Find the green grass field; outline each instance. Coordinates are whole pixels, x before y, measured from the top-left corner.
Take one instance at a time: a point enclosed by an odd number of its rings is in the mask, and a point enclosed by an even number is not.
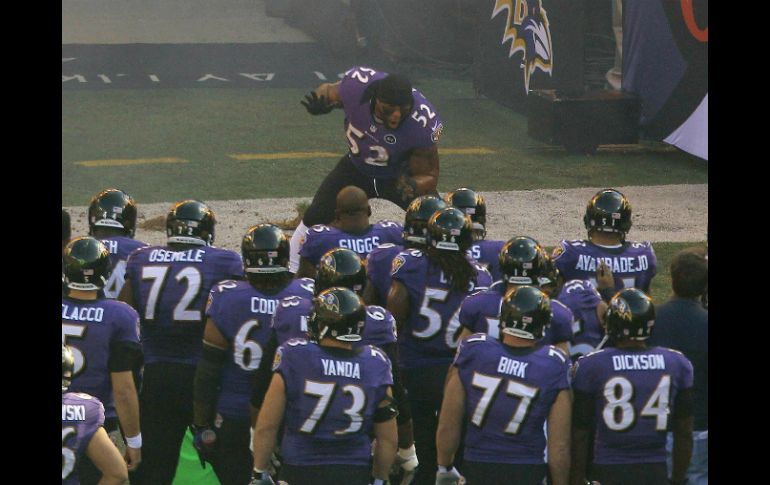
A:
[[[310,116],[299,103],[305,91],[296,89],[187,89],[62,91],[62,205],[83,205],[101,188],[118,185],[144,204],[193,197],[205,200],[301,196],[311,196],[320,181],[347,148],[342,128],[343,116],[339,110],[324,116]],[[471,185],[480,190],[516,190],[572,187],[708,183],[708,163],[661,144],[599,150],[595,156],[569,155],[557,147],[550,147],[526,136],[527,118],[490,100],[475,95],[470,81],[415,79],[415,84],[438,106],[446,128],[439,149],[483,147],[495,152],[481,155],[441,154],[441,177],[439,189],[443,191],[462,185]],[[187,162],[174,164],[88,167],[75,164],[82,161],[153,158],[174,156]],[[239,161],[227,155],[319,151],[335,153],[335,157]]]

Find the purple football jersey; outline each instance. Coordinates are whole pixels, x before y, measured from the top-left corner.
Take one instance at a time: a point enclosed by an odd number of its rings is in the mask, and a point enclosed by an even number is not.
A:
[[[473,334],[462,341],[453,364],[458,369],[459,377],[465,391],[465,415],[467,422],[465,441],[465,459],[470,461],[515,464],[543,464],[546,441],[543,429],[544,423],[559,392],[569,388],[569,360],[561,350],[551,346],[542,346],[519,349],[506,346],[499,341],[484,334]]]
[[[81,459],[85,454],[91,439],[98,430],[104,424],[105,418],[104,408],[99,399],[90,395],[83,393],[67,392],[62,395],[62,485],[78,485],[80,482],[78,474],[78,465]]]
[[[474,243],[468,250],[468,255],[475,260],[489,271],[494,281],[498,281],[502,279],[502,275],[499,263],[499,254],[505,242],[496,240],[482,240]]]
[[[412,368],[445,364],[451,363],[458,343],[460,328],[459,314],[462,301],[476,289],[488,287],[492,282],[491,277],[487,270],[474,261],[470,260],[476,270],[476,283],[472,280],[466,291],[460,292],[454,291],[438,265],[430,260],[420,250],[412,249],[402,252],[393,260],[392,271],[392,280],[401,282],[408,290],[410,305],[410,313],[399,338],[399,365],[404,368]]]
[[[392,221],[381,221],[369,226],[368,230],[361,234],[348,233],[337,228],[321,224],[315,225],[308,229],[306,236],[299,253],[315,266],[319,263],[322,256],[328,251],[337,247],[349,249],[356,252],[364,261],[372,250],[381,244],[387,243],[402,244],[402,234],[403,228],[399,223]]]
[[[400,252],[404,250],[403,246],[390,243],[385,243],[372,250],[367,259],[367,278],[376,291],[380,302],[384,305],[387,301],[387,296],[389,292],[391,284],[391,271],[392,261]]]
[[[286,391],[286,408],[284,420],[284,432],[281,448],[284,462],[292,465],[303,466],[341,464],[368,466],[371,458],[370,436],[373,430],[373,414],[392,384],[391,364],[386,354],[376,347],[366,346],[353,350],[326,348],[303,339],[291,339],[277,349],[272,369],[283,377]]]
[[[116,417],[113,397],[111,377],[108,365],[110,358],[110,348],[116,342],[123,341],[139,343],[139,317],[136,311],[124,302],[108,299],[80,300],[62,297],[62,342],[70,347],[75,358],[75,363],[70,390],[74,392],[82,392],[95,396],[103,403],[107,417]]]
[[[215,283],[230,279],[242,279],[243,267],[240,255],[232,251],[208,246],[176,251],[167,247],[149,246],[135,250],[130,256],[127,264],[126,277],[132,286],[134,301],[140,314],[142,341],[146,363],[169,362],[196,364],[201,350],[204,322],[204,309],[209,292]]]
[[[497,281],[488,289],[480,291],[468,296],[461,305],[459,316],[459,321],[462,326],[474,333],[485,333],[495,338],[499,338],[499,318],[501,307],[507,284],[502,281]],[[562,304],[555,300],[551,300],[552,317],[550,325],[546,328],[541,343],[551,345],[572,340],[573,317],[571,311]]]
[[[312,295],[307,297],[294,296],[283,298],[277,308],[272,323],[279,345],[283,344],[289,340],[297,338],[308,339],[308,318],[312,309]],[[355,348],[367,345],[380,346],[395,343],[397,339],[395,319],[391,313],[383,307],[369,304],[366,308],[366,317],[361,341],[352,343]]]
[[[272,295],[268,295],[259,291],[246,281],[225,280],[215,285],[210,292],[205,315],[212,319],[216,327],[229,344],[227,359],[222,370],[221,387],[217,404],[217,411],[224,416],[237,417],[250,417],[249,401],[251,389],[251,381],[260,365],[264,349],[267,345],[271,335],[271,319],[280,300],[285,297],[296,296],[312,296],[313,292],[312,279],[294,279],[284,289]]]
[[[356,67],[347,71],[339,86],[339,93],[345,112],[344,126],[349,149],[349,156],[353,164],[365,175],[378,178],[397,178],[407,161],[410,151],[416,148],[427,148],[437,143],[443,131],[443,124],[434,106],[417,89],[412,89],[414,103],[412,111],[394,131],[375,120],[371,101],[362,99],[365,90],[373,82],[383,78],[388,74],[364,67]]]
[[[573,279],[590,280],[596,287],[596,270],[602,260],[606,263],[613,274],[616,290],[633,287],[649,292],[650,283],[656,273],[657,260],[654,251],[650,242],[626,242],[617,248],[600,247],[587,240],[562,240],[559,246],[555,247],[551,255],[565,282]]]
[[[595,405],[594,412],[596,427],[594,447],[594,463],[601,464],[657,463],[666,461],[666,433],[671,417],[671,406],[681,390],[691,388],[693,384],[693,369],[689,360],[680,352],[661,347],[653,347],[640,350],[609,347],[583,356],[577,360],[572,384],[574,389],[592,395]]]
[[[585,355],[594,350],[604,336],[604,331],[596,313],[596,309],[601,300],[600,294],[589,280],[572,280],[565,283],[557,299],[571,309],[574,316],[574,330],[573,342],[570,348],[570,355],[581,354]]]
[[[103,289],[104,295],[107,298],[116,299],[124,285],[125,279],[126,264],[129,254],[138,248],[147,246],[148,244],[125,236],[114,236],[99,239],[108,248],[110,255],[110,260],[112,268],[112,272]]]

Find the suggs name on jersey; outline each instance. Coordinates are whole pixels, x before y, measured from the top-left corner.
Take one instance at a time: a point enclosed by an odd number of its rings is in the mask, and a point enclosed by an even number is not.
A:
[[[86,421],[86,411],[84,405],[74,405],[62,404],[62,421]]]
[[[261,298],[259,297],[251,297],[251,312],[254,313],[267,314],[271,315],[275,314],[276,307],[278,303],[278,300]]]
[[[613,273],[627,273],[637,271],[643,271],[648,269],[649,265],[646,255],[640,255],[637,257],[604,257],[596,258],[589,255],[580,254],[575,267],[576,270],[580,270],[594,272],[596,271],[598,262],[604,261]]]
[[[104,308],[96,307],[74,307],[70,309],[68,305],[62,303],[62,319],[82,321],[88,321],[101,322],[103,317]]]
[[[184,251],[171,251],[163,249],[155,249],[150,252],[149,258],[149,262],[195,262],[199,263],[203,262],[203,256],[206,252],[201,249],[192,249]]]
[[[358,253],[370,253],[373,249],[379,245],[379,236],[374,236],[361,239],[341,239],[337,242],[339,247],[349,249]]]
[[[324,369],[324,374],[328,376],[342,376],[352,378],[360,379],[360,371],[359,364],[355,363],[325,359],[321,359]]]

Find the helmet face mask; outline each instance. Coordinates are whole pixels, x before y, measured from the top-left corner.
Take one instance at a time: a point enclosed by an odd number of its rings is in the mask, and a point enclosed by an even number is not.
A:
[[[335,248],[326,252],[321,258],[318,265],[315,281],[315,292],[319,293],[324,290],[331,287],[343,287],[353,290],[357,295],[362,295],[366,282],[366,269],[364,264],[358,254],[349,249],[341,248]]]
[[[216,222],[213,211],[204,203],[196,200],[187,200],[176,203],[167,214],[166,226],[167,238],[168,243],[200,245],[212,245],[214,241],[214,229]]]
[[[435,213],[430,219],[428,223],[428,242],[431,247],[442,250],[457,251],[464,253],[469,249],[473,242],[470,217],[466,215],[459,209],[452,207],[448,207]]]
[[[69,389],[73,375],[75,362],[73,352],[64,344],[62,344],[62,393],[66,392]]]
[[[486,233],[486,203],[484,198],[480,194],[473,190],[468,188],[460,188],[447,194],[445,198],[446,202],[451,206],[459,209],[466,214],[470,216],[472,224],[473,241],[477,241],[485,239]]]
[[[550,324],[552,314],[550,298],[536,287],[527,285],[510,288],[503,298],[499,320],[500,336],[501,341],[504,334],[528,340],[537,340],[542,338],[545,330]]]
[[[412,201],[406,210],[403,235],[405,242],[424,246],[427,245],[427,235],[428,233],[427,224],[431,216],[436,212],[447,207],[447,203],[443,200],[433,195],[425,195],[417,198]]]
[[[547,254],[535,239],[528,237],[523,236],[511,238],[502,248],[499,257],[500,268],[505,282],[513,284],[538,286],[545,283],[548,276],[549,268],[547,260]]]
[[[104,287],[112,271],[111,263],[109,257],[109,251],[101,241],[89,236],[83,236],[74,239],[68,243],[63,252],[64,280],[68,288],[82,291],[98,290]]]
[[[290,246],[289,239],[280,228],[271,224],[257,224],[249,229],[242,239],[241,252],[246,273],[265,274],[271,274],[288,273]]]
[[[651,298],[639,289],[633,288],[626,288],[616,293],[609,302],[604,321],[607,336],[616,340],[646,340],[651,335],[655,317],[655,309]]]
[[[331,287],[319,293],[313,300],[313,309],[308,320],[308,327],[313,338],[319,342],[325,337],[330,337],[343,342],[356,342],[361,340],[366,317],[366,308],[362,298],[348,288],[336,287]]]
[[[133,198],[125,192],[118,189],[105,189],[94,196],[91,200],[88,211],[89,235],[93,235],[97,227],[112,228],[123,230],[126,235],[130,237],[134,237],[136,228],[137,208]]]
[[[632,212],[631,206],[628,200],[623,194],[616,190],[612,189],[606,189],[596,193],[588,203],[584,217],[584,224],[589,234],[594,230],[602,232],[619,233],[624,240],[626,234],[630,231],[632,224],[631,216]]]

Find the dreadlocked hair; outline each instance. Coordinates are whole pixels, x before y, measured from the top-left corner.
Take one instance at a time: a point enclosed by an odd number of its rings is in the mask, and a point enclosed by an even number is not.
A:
[[[446,278],[451,282],[451,290],[459,292],[466,292],[471,281],[476,282],[476,271],[472,264],[466,259],[465,252],[457,251],[440,250],[430,246],[425,248],[425,252],[429,259],[439,265]]]

